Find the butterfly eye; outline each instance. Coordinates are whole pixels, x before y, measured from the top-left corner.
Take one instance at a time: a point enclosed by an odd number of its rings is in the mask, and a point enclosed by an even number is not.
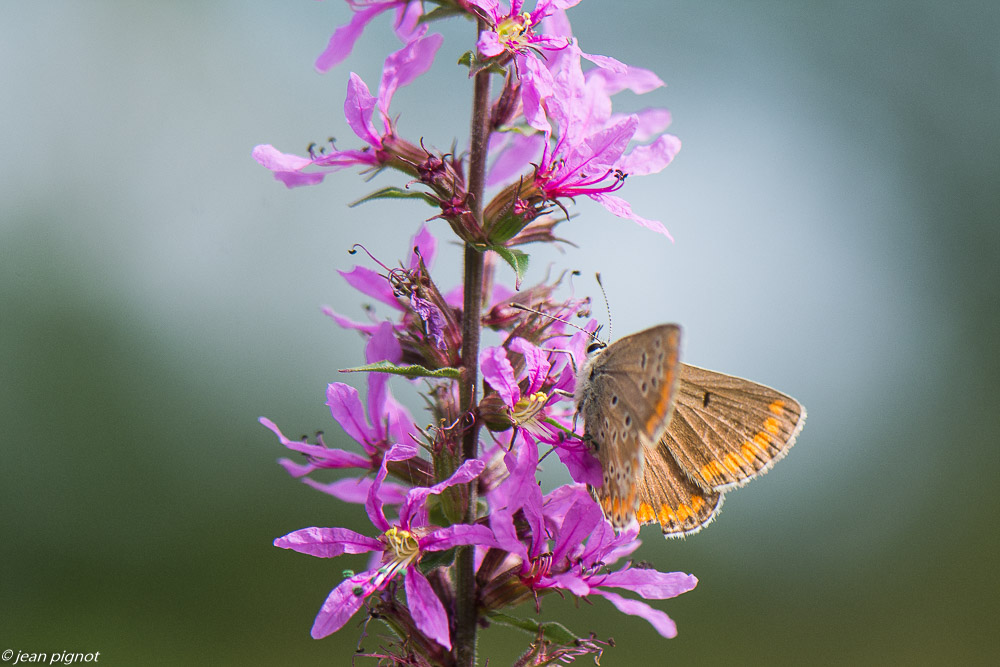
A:
[[[588,345],[587,350],[587,354],[590,355],[599,350],[603,350],[606,346],[604,342],[598,341],[594,341]]]

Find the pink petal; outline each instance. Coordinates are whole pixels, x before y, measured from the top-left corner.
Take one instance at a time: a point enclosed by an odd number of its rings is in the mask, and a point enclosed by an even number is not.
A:
[[[515,379],[512,366],[507,358],[505,349],[501,347],[493,347],[483,350],[480,354],[480,366],[484,379],[498,394],[507,406],[514,406],[520,398],[520,391]]]
[[[398,7],[394,29],[397,36],[403,44],[411,42],[425,34],[430,27],[426,24],[419,21],[423,13],[422,3],[417,0],[412,0],[406,3],[404,7]]]
[[[360,478],[345,478],[325,485],[310,478],[302,479],[303,483],[317,490],[349,503],[364,504],[367,500],[373,482],[371,478],[364,477]],[[383,482],[378,491],[378,499],[385,505],[398,505],[403,502],[407,488],[399,484],[388,482]]]
[[[547,359],[547,355],[543,351],[521,338],[514,338],[509,345],[510,349],[523,355],[527,374],[529,379],[528,393],[536,392],[541,387],[548,376],[551,366]]]
[[[406,310],[398,301],[388,280],[377,272],[362,266],[355,266],[351,271],[338,271],[349,285],[366,295],[388,305],[400,311]]]
[[[490,526],[499,547],[520,558],[523,563],[527,564],[530,559],[528,550],[518,537],[511,512],[506,509],[490,511],[489,518]]]
[[[673,242],[674,239],[660,221],[649,220],[641,217],[633,213],[629,204],[621,198],[603,193],[587,194],[593,200],[599,203],[610,212],[619,217],[630,219],[636,222],[642,226],[665,235]]]
[[[634,141],[645,142],[652,138],[657,136],[666,130],[672,122],[672,114],[668,109],[662,108],[648,108],[635,113],[639,120],[639,124],[633,139]]]
[[[638,126],[638,120],[634,115],[594,133],[585,140],[584,144],[589,154],[589,163],[608,167],[617,165],[633,137]]]
[[[366,26],[375,16],[389,8],[390,4],[386,3],[385,5],[377,5],[356,13],[348,24],[337,28],[331,37],[326,48],[316,60],[315,67],[320,72],[325,72],[341,62],[351,53],[354,45]]]
[[[455,524],[448,527],[435,530],[419,540],[419,546],[422,551],[444,551],[456,546],[472,544],[490,547],[499,546],[490,529],[483,525]]]
[[[410,490],[399,512],[400,523],[407,526],[417,524],[422,525],[427,523],[425,501],[429,495],[438,495],[451,486],[467,483],[479,476],[485,468],[485,464],[480,459],[468,459],[448,478],[431,487],[417,487]]]
[[[415,445],[405,444],[395,444],[383,455],[383,459],[369,492],[365,505],[366,511],[372,523],[378,530],[385,532],[391,527],[385,517],[380,492],[380,488],[387,475],[387,467],[390,462],[406,460],[418,456],[418,450]]]
[[[377,540],[360,534],[345,528],[331,528],[311,527],[298,530],[274,540],[274,546],[292,550],[305,554],[323,558],[330,558],[345,554],[355,554],[384,550],[384,546]]]
[[[283,183],[289,188],[319,184],[325,177],[325,172],[304,172],[300,170],[313,164],[313,160],[294,155],[282,153],[270,145],[259,145],[253,149],[252,156],[258,163],[272,171],[275,178]]]
[[[638,94],[642,94],[667,85],[653,72],[643,68],[629,66],[617,67],[603,67],[600,69],[592,70],[587,73],[587,80],[597,82],[601,87],[606,95],[614,95],[623,90],[628,89]],[[591,58],[584,53],[584,57]]]
[[[603,475],[600,463],[585,444],[578,440],[570,438],[563,442],[556,445],[556,453],[560,460],[566,467],[571,477],[575,482],[595,486],[601,486]]]
[[[523,111],[525,119],[530,126],[540,131],[548,131],[550,127],[544,110],[542,106],[543,101],[553,96],[554,92],[554,82],[551,72],[545,67],[533,56],[518,56],[521,72],[521,92]]]
[[[377,100],[371,95],[367,86],[359,76],[353,72],[350,75],[347,95],[345,101],[344,110],[346,119],[349,125],[358,137],[377,148],[381,148],[381,136],[376,129],[372,121],[372,116]]]
[[[405,588],[407,599],[407,606],[418,629],[425,635],[450,650],[451,646],[448,618],[443,605],[424,575],[415,567],[411,566],[407,570],[405,577]]]
[[[602,520],[603,516],[601,509],[594,500],[588,497],[579,499],[567,513],[562,523],[556,543],[553,548],[553,561],[558,562],[564,557],[570,554],[582,544],[584,540]]]
[[[343,383],[332,383],[328,385],[326,405],[330,408],[332,416],[350,437],[363,445],[368,454],[375,453],[370,443],[375,439],[373,431],[364,418],[364,410],[357,390],[350,386]]]
[[[286,458],[281,458],[277,461],[292,477],[299,478],[309,474],[317,469],[316,466],[309,464],[301,464]]]
[[[669,164],[681,148],[681,142],[675,135],[663,134],[651,144],[647,145],[637,146],[628,154],[623,156],[618,162],[618,166],[621,170],[630,175],[646,175],[659,172]]]
[[[629,599],[608,591],[593,589],[592,593],[603,596],[624,613],[641,617],[648,621],[658,633],[667,638],[674,638],[677,634],[676,625],[668,615],[640,601]]]
[[[378,97],[378,106],[384,117],[388,117],[388,111],[391,100],[395,93],[399,88],[407,85],[429,69],[433,62],[435,54],[443,41],[443,36],[437,32],[427,37],[414,41],[387,57],[384,63],[383,72]]]
[[[273,422],[266,418],[260,417],[259,422],[278,436],[281,444],[291,450],[305,454],[315,459],[312,463],[314,467],[327,468],[347,468],[352,467],[369,468],[369,460],[355,453],[339,449],[334,449],[299,441],[291,440],[284,435]]]
[[[666,573],[651,569],[637,568],[632,568],[605,575],[601,582],[601,586],[623,588],[634,592],[646,599],[669,599],[694,589],[698,582],[697,578],[692,575],[678,572],[672,572]]]
[[[415,248],[419,250],[420,256],[428,269],[432,268],[434,259],[436,255],[437,242],[435,237],[431,233],[426,224],[420,226],[421,227],[411,240],[410,245],[411,250]],[[409,267],[415,270],[419,264],[417,253],[411,251]]]
[[[504,52],[504,49],[500,42],[499,37],[495,31],[489,29],[481,32],[476,46],[479,53],[487,58],[496,56]]]
[[[329,635],[343,627],[346,623],[358,610],[363,605],[365,600],[377,587],[374,583],[375,571],[368,571],[353,576],[345,580],[334,589],[327,598],[318,613],[311,630],[311,636],[315,639],[320,639]]]
[[[623,74],[629,70],[628,66],[614,58],[606,56],[581,52],[582,57],[597,65],[603,70]]]
[[[533,162],[537,163],[545,140],[544,136],[540,134],[523,135],[519,133],[503,133],[492,135],[491,142],[496,138],[506,143],[495,152],[491,149],[491,155],[495,155],[487,177],[487,185],[495,185],[507,181],[519,175],[527,170]]]
[[[372,334],[379,328],[379,324],[360,323],[338,314],[329,307],[325,306],[320,310],[327,316],[334,320],[342,328],[361,331],[365,333]]]

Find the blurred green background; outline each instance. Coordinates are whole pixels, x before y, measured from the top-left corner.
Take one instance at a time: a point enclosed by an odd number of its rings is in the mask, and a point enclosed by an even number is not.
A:
[[[685,149],[661,175],[630,179],[623,193],[639,214],[663,220],[677,240],[669,242],[584,202],[562,232],[580,247],[536,252],[529,282],[540,280],[548,266],[603,272],[618,336],[666,320],[684,324],[686,360],[777,386],[805,403],[810,418],[793,452],[769,476],[730,496],[718,521],[691,540],[665,542],[650,529],[638,557],[700,577],[697,590],[657,606],[675,618],[681,634],[669,642],[607,604],[545,599],[546,616],[617,642],[601,664],[989,664],[1000,658],[994,627],[998,610],[996,470],[1000,380],[1000,6],[992,0],[942,3],[923,0],[861,2],[620,2],[589,0],[569,14],[584,49],[655,70],[670,86],[641,98],[622,94],[619,107],[668,106]],[[331,446],[349,444],[324,407],[324,385],[361,358],[362,340],[339,330],[319,312],[323,303],[357,316],[357,299],[335,272],[355,263],[344,250],[359,241],[390,262],[401,256],[426,209],[395,202],[350,209],[344,203],[401,177],[386,174],[369,185],[349,171],[319,187],[287,191],[249,157],[258,142],[296,152],[331,135],[353,147],[341,110],[349,70],[376,87],[383,57],[396,46],[385,17],[372,26],[347,63],[323,76],[311,67],[334,28],[350,18],[345,3],[21,1],[0,5],[0,116],[5,158],[0,164],[0,650],[101,652],[100,664],[346,664],[360,634],[356,624],[318,643],[307,635],[316,610],[351,561],[322,561],[272,547],[273,537],[309,525],[365,526],[362,514],[292,480],[274,461],[284,450],[256,419],[266,414],[292,436],[324,429]],[[444,149],[467,127],[469,85],[455,61],[474,36],[470,23],[452,21],[434,71],[393,101],[402,134]],[[522,639],[499,629],[482,633],[481,650],[492,666],[511,663]],[[457,247],[444,245],[436,279],[446,286],[458,281]],[[565,480],[555,465],[548,485]],[[418,406],[402,382],[396,392]],[[588,278],[577,289],[597,293]]]

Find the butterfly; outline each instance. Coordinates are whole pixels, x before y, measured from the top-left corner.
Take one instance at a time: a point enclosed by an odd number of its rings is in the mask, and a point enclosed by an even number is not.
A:
[[[805,422],[806,410],[798,401],[783,393],[751,381],[679,362],[680,327],[673,324],[658,325],[608,344],[596,340],[588,349],[589,358],[578,371],[575,395],[577,413],[584,419],[584,438],[598,458],[603,472],[603,485],[589,489],[616,530],[622,530],[635,518],[641,524],[658,523],[667,538],[695,533],[709,523],[719,511],[725,493],[761,475],[788,453]]]

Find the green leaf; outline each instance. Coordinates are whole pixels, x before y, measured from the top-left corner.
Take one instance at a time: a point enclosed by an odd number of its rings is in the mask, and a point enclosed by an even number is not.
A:
[[[423,192],[412,190],[413,191],[393,186],[388,186],[363,197],[350,204],[351,208],[367,202],[380,199],[421,199],[433,206],[437,206],[438,202],[428,194]]]
[[[500,245],[505,243],[518,234],[527,224],[526,220],[523,216],[511,211],[495,220],[489,234],[489,241],[495,245]]]
[[[487,613],[491,620],[500,625],[521,630],[533,636],[537,636],[540,630],[545,638],[555,643],[566,646],[574,645],[582,639],[560,623],[552,621],[540,623],[531,619],[516,617],[497,611]]]
[[[515,288],[519,289],[529,262],[529,256],[524,252],[518,249],[507,248],[499,245],[496,245],[487,247],[501,256],[514,270],[516,275]]]
[[[463,66],[467,67],[471,69],[475,65],[476,60],[474,52],[470,50],[462,54],[458,60],[457,64]]]
[[[449,367],[431,370],[419,365],[408,365],[398,366],[388,361],[384,360],[363,366],[345,369],[340,369],[340,372],[380,372],[401,375],[413,379],[419,377],[445,378],[452,379],[461,379],[461,369]]]

